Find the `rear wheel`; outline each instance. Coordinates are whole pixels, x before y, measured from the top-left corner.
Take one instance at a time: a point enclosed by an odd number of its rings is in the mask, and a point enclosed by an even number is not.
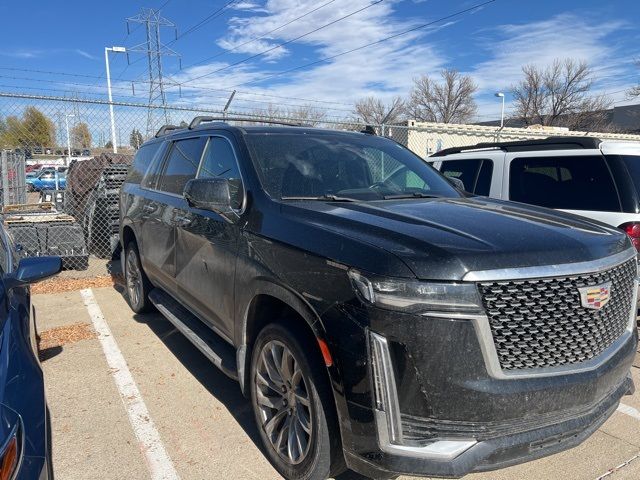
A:
[[[309,355],[310,347],[297,339],[289,330],[279,324],[271,324],[264,328],[258,336],[253,350],[251,370],[251,398],[257,424],[268,458],[279,473],[288,480],[319,480],[327,478],[333,473],[332,465],[337,466],[343,465],[343,460],[332,396],[324,367],[314,355]]]
[[[126,248],[126,255],[124,264],[125,270],[125,278],[128,302],[133,311],[137,313],[143,313],[152,310],[152,305],[148,297],[152,287],[142,267],[137,246],[135,242],[129,242]]]

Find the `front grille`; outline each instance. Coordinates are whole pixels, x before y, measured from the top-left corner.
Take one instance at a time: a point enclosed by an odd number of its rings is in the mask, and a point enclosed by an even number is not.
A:
[[[584,362],[599,355],[619,338],[628,327],[634,293],[634,281],[637,274],[637,264],[635,258],[610,269],[588,274],[565,277],[480,283],[479,287],[488,318],[500,365],[503,370],[515,370],[556,367]],[[610,301],[599,310],[589,309],[582,306],[578,288],[598,285],[611,280]]]

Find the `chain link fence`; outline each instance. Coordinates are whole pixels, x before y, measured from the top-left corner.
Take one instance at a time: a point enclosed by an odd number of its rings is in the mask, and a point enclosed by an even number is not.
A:
[[[29,256],[53,254],[62,256],[64,267],[63,277],[89,278],[116,273],[119,267],[119,191],[138,147],[166,122],[176,125],[187,125],[195,116],[244,117],[255,123],[269,119],[307,124],[308,119],[228,113],[185,105],[175,105],[165,108],[129,103],[114,103],[113,124],[109,112],[109,103],[105,101],[0,93],[0,198],[3,224],[15,242],[19,255]],[[450,125],[409,121],[396,125],[366,125],[350,119],[342,121],[312,121],[313,126],[352,131],[374,130],[375,134],[390,138],[407,147],[423,158],[445,148],[487,142],[543,138],[550,135],[584,135],[588,133],[487,127],[474,125]],[[589,133],[604,139],[640,141],[640,136]],[[149,117],[153,119],[151,131],[147,131]],[[372,172],[382,178],[386,172]]]

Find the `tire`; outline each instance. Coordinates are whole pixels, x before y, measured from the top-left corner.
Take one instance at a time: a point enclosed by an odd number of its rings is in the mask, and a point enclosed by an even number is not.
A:
[[[104,213],[97,199],[92,199],[87,205],[84,222],[86,231],[87,245],[89,252],[100,258],[106,259],[111,257],[112,253],[110,250],[110,230],[109,219],[105,217]]]
[[[127,245],[124,266],[125,283],[127,295],[127,300],[132,310],[136,313],[145,313],[150,311],[154,308],[148,297],[151,290],[152,286],[143,269],[141,264],[139,252],[135,242],[129,242]]]
[[[253,348],[250,383],[252,408],[267,457],[278,472],[287,480],[322,480],[344,469],[344,460],[340,443],[340,437],[333,399],[325,368],[317,355],[310,355],[304,352],[313,352],[313,346],[302,341],[283,325],[270,324],[260,332]],[[275,358],[281,353],[278,369],[269,359]],[[287,447],[290,441],[293,448]]]

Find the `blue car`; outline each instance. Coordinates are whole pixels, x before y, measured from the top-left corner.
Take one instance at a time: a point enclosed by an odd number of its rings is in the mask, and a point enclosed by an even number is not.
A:
[[[38,192],[44,190],[56,190],[56,176],[58,183],[58,189],[62,190],[66,188],[66,172],[61,172],[46,170],[33,177],[26,177],[26,183],[29,190]]]
[[[24,258],[17,262],[11,242],[4,229],[0,228],[0,275],[2,279],[0,286],[0,478],[20,480],[51,480],[53,476],[51,456],[50,425],[45,395],[43,373],[39,362],[36,338],[35,314],[31,305],[30,284],[57,274],[61,268],[61,259],[57,257],[40,257]]]

